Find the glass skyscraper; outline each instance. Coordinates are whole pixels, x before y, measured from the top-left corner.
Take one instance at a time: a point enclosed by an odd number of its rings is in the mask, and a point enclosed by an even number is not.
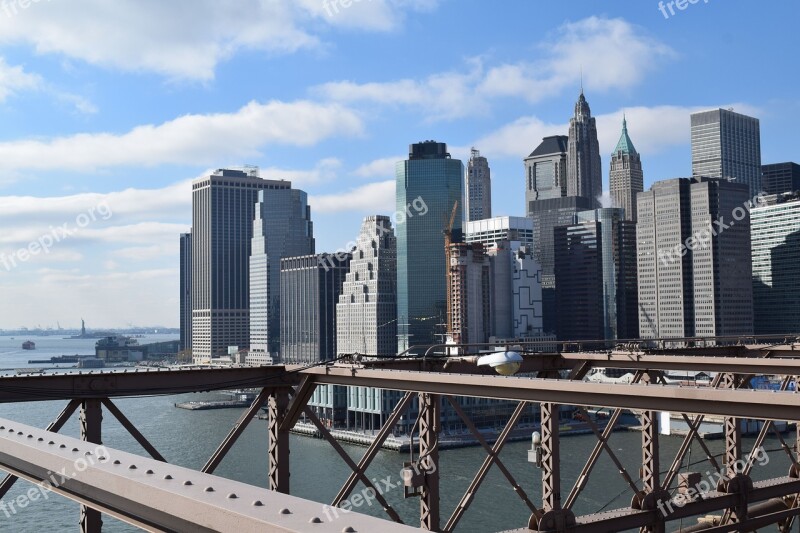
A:
[[[755,334],[795,334],[800,332],[800,198],[796,195],[767,196],[766,204],[752,209],[751,214],[754,311]]]
[[[696,177],[700,176],[731,179],[749,186],[751,198],[761,191],[761,162],[760,127],[759,120],[730,110],[718,109],[691,114],[692,175]]]
[[[398,307],[398,351],[403,351],[413,345],[429,345],[442,342],[445,331],[447,286],[444,232],[455,208],[453,234],[456,240],[461,236],[463,213],[462,207],[464,166],[460,160],[452,159],[445,143],[427,141],[410,145],[408,160],[396,164],[396,212]],[[418,209],[422,204],[427,208]]]
[[[191,282],[192,278],[192,260],[191,233],[180,234],[180,274],[179,278],[180,290],[180,349],[183,350],[191,349],[192,301],[192,286]]]
[[[292,257],[313,254],[316,249],[306,191],[291,189],[291,181],[273,182],[274,187],[259,191],[255,209],[250,267],[250,351],[271,356],[278,360],[280,348],[280,260],[285,257]]]
[[[487,158],[482,156],[479,150],[473,148],[471,151],[471,157],[469,161],[466,176],[466,207],[465,211],[467,221],[471,221],[491,218],[491,173]]]

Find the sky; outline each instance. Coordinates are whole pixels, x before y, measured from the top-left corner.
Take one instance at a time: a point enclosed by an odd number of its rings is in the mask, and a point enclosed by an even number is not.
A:
[[[525,215],[523,158],[547,135],[564,135],[582,84],[597,124],[607,190],[610,154],[619,138],[623,113],[627,115],[630,136],[642,157],[646,187],[658,180],[691,175],[689,114],[699,109],[728,108],[760,118],[763,162],[799,161],[797,118],[800,112],[797,28],[800,4],[794,0],[680,0],[676,3],[639,0],[546,2],[523,0],[113,0],[0,0],[0,328],[78,326],[82,317],[90,327],[178,326],[179,233],[190,230],[192,180],[218,168],[256,164],[265,178],[289,180],[309,194],[318,252],[339,250],[356,237],[364,215],[394,213],[394,163],[407,157],[408,144],[430,139],[448,143],[452,156],[467,162],[471,146],[488,158],[492,169],[493,215]]]

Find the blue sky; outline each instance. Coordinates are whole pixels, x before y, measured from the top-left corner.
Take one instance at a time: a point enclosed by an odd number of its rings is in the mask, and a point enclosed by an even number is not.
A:
[[[690,174],[689,112],[726,106],[761,118],[763,162],[799,160],[796,118],[799,113],[796,21],[800,19],[800,2],[785,1],[701,0],[664,16],[654,0],[583,1],[373,0],[327,0],[114,0],[0,0],[0,255],[0,327],[78,325],[82,316],[90,326],[178,325],[178,234],[189,229],[191,204],[190,181],[210,169],[242,164],[259,165],[264,177],[289,179],[310,194],[318,251],[335,251],[357,235],[362,216],[394,212],[393,162],[404,157],[409,143],[432,138],[449,144],[453,156],[465,160],[472,145],[491,161],[494,214],[524,215],[522,159],[547,135],[564,134],[579,90],[581,68],[585,92],[598,125],[602,154],[609,154],[618,140],[623,110],[627,113],[630,134],[643,159],[646,183]],[[603,155],[606,188],[609,155]]]

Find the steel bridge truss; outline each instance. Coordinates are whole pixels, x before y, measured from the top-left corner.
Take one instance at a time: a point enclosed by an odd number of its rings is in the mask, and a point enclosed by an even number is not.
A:
[[[529,523],[514,531],[549,531],[592,532],[637,529],[644,532],[664,532],[674,521],[706,517],[702,525],[693,525],[685,531],[751,531],[774,524],[780,532],[789,532],[800,510],[800,428],[791,446],[776,429],[774,421],[800,421],[800,395],[794,386],[800,373],[798,345],[742,346],[640,351],[636,348],[598,353],[526,353],[519,377],[496,377],[467,358],[403,358],[386,361],[352,361],[313,367],[273,367],[45,375],[0,378],[0,402],[22,402],[61,399],[69,401],[58,417],[43,431],[0,419],[0,467],[11,473],[0,483],[0,500],[18,477],[41,482],[41,464],[58,464],[47,444],[70,439],[56,434],[77,410],[84,445],[103,443],[101,429],[103,408],[124,426],[152,459],[135,458],[141,466],[114,476],[113,487],[125,494],[142,488],[140,474],[174,468],[117,408],[113,398],[245,388],[261,389],[257,397],[244,412],[198,474],[204,485],[228,486],[212,474],[262,407],[268,412],[268,491],[259,492],[259,503],[269,508],[295,506],[304,517],[320,505],[290,497],[289,432],[304,415],[352,470],[330,505],[340,507],[361,482],[396,525],[354,513],[346,515],[353,525],[336,531],[409,530],[396,510],[366,472],[414,398],[418,401],[416,457],[404,470],[405,495],[419,498],[419,528],[430,531],[454,532],[493,466],[497,468],[530,512]],[[200,507],[218,509],[213,499],[185,499],[186,484],[177,487],[145,486],[160,493],[160,499],[107,497],[106,471],[98,471],[87,481],[53,489],[81,503],[80,531],[94,533],[102,529],[102,512],[152,531],[177,531],[166,515],[192,521]],[[401,391],[405,393],[359,461],[353,460],[307,404],[318,385],[361,386]],[[439,439],[442,406],[448,403],[487,454],[451,515],[443,517],[440,510]],[[519,420],[532,404],[539,404],[541,419],[540,453],[542,500],[534,502],[500,456]],[[576,516],[573,510],[601,455],[611,459],[630,490],[629,507],[591,515]],[[559,413],[562,405],[577,406],[597,440],[573,486],[561,486]],[[516,407],[496,441],[489,445],[454,397],[465,396],[516,401]],[[622,413],[629,409],[641,418],[641,471],[630,474],[608,443]],[[769,435],[776,435],[788,460],[786,476],[754,483],[750,476],[758,450]],[[689,429],[664,475],[660,467],[658,412],[680,413]],[[326,523],[314,515],[300,526],[273,517],[269,519],[229,506],[240,531],[271,525],[277,531],[328,531]],[[700,474],[680,471],[693,443],[697,443],[718,476],[719,482],[701,493],[694,489]],[[697,433],[707,414],[723,417],[725,454],[719,462]],[[709,387],[667,385],[663,372],[675,369],[718,373]],[[593,367],[628,368],[635,374],[631,384],[605,384],[582,381]],[[752,450],[743,449],[740,419],[764,420]],[[747,390],[752,377],[761,374],[783,376],[779,391]],[[611,408],[608,424],[601,430],[585,412],[586,407]],[[193,530],[215,530],[210,523],[193,523]],[[238,492],[258,490],[237,485]],[[83,450],[71,442],[65,447]]]

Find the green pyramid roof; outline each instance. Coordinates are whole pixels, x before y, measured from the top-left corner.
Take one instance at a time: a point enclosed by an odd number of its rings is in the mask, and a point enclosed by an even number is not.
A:
[[[627,154],[635,154],[637,153],[631,140],[628,134],[626,118],[623,118],[623,124],[622,133],[618,143],[614,151],[614,154],[621,152]]]

